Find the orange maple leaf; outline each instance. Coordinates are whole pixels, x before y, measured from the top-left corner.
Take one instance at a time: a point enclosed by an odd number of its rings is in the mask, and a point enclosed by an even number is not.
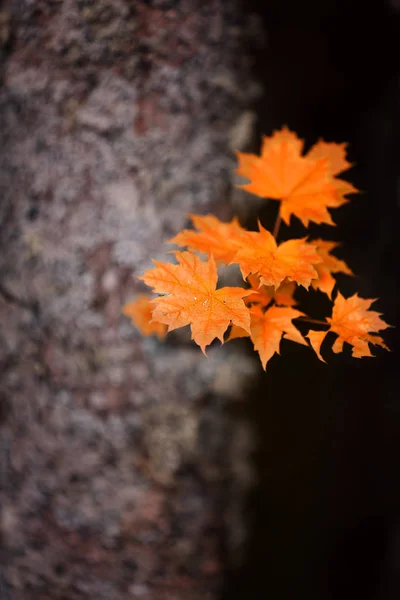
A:
[[[218,275],[213,255],[206,261],[202,261],[194,254],[190,252],[174,252],[178,261],[178,265],[153,261],[157,267],[146,272],[142,278],[156,292],[167,295],[154,299],[155,308],[153,312],[153,318],[162,323],[168,325],[168,331],[190,324],[191,328],[192,338],[201,348],[204,353],[207,346],[217,337],[223,343],[223,336],[231,322],[250,332],[250,313],[242,299],[251,292],[242,288],[236,287],[224,287],[220,289],[216,289]]]
[[[250,274],[256,274],[259,278],[262,285],[278,287],[286,279],[308,288],[312,280],[319,277],[314,265],[322,261],[321,257],[317,253],[315,246],[306,243],[305,239],[295,239],[284,242],[278,246],[272,234],[259,224],[260,232],[250,232],[242,247],[236,254],[232,262],[239,264],[244,279]]]
[[[332,273],[336,273],[341,272],[350,275],[354,274],[344,261],[339,259],[331,254],[329,253],[339,245],[337,242],[326,241],[321,239],[317,239],[310,242],[316,246],[317,252],[323,261],[315,265],[316,270],[318,274],[318,279],[312,281],[311,284],[314,289],[318,289],[327,294],[330,299],[334,287],[337,281],[332,277]]]
[[[264,371],[266,368],[266,364],[275,353],[279,353],[280,342],[283,337],[292,341],[305,345],[307,344],[303,337],[293,324],[291,320],[304,314],[290,307],[284,307],[272,306],[264,312],[260,306],[253,306],[250,311],[251,316],[250,329],[250,337],[254,345],[255,350],[259,353],[260,358]],[[248,333],[239,327],[233,326],[228,339],[230,340],[241,337],[247,337]]]
[[[295,282],[289,282],[285,280],[283,282],[276,290],[273,286],[260,285],[260,278],[255,275],[249,275],[247,279],[251,287],[253,293],[246,297],[245,300],[246,304],[258,304],[263,307],[265,307],[274,302],[278,305],[285,306],[295,306],[297,303],[293,296],[297,286]]]
[[[348,194],[359,192],[352,184],[344,180],[338,178],[335,176],[353,166],[353,165],[346,160],[346,143],[339,144],[332,142],[325,142],[321,140],[316,143],[306,155],[306,157],[312,160],[327,159],[330,173],[333,177],[332,181],[339,193],[342,197]]]
[[[342,143],[340,144],[332,142],[326,142],[323,140],[319,140],[310,150],[306,155],[311,160],[327,159],[330,172],[332,175],[336,175],[352,167],[352,164],[346,160],[346,151],[347,143]]]
[[[188,230],[183,230],[168,242],[187,247],[192,251],[196,251],[207,254],[212,254],[216,260],[228,264],[232,261],[243,241],[248,236],[249,232],[240,226],[238,219],[236,218],[229,222],[223,222],[212,215],[190,215],[191,220],[198,231]]]
[[[342,352],[344,341],[353,346],[352,355],[357,358],[368,356],[373,356],[370,351],[369,344],[378,345],[389,350],[381,337],[374,334],[391,326],[380,318],[381,314],[375,311],[369,310],[375,299],[363,299],[356,294],[346,300],[339,292],[333,305],[332,317],[327,319],[330,326],[330,330],[338,335],[332,349],[335,353]],[[321,345],[328,331],[310,331],[308,337],[318,357],[323,360],[320,353]]]
[[[140,295],[133,301],[124,305],[122,309],[122,313],[130,318],[135,326],[140,330],[143,335],[157,335],[160,340],[164,339],[167,331],[166,325],[153,319],[153,311],[155,306],[152,302],[152,297],[145,294]]]
[[[344,197],[345,194],[357,191],[352,185],[334,178],[339,169],[344,170],[349,164],[342,156],[344,149],[343,145],[327,144],[320,142],[306,156],[302,156],[303,141],[285,127],[281,131],[277,131],[270,137],[264,137],[260,156],[237,152],[239,166],[236,173],[249,179],[250,183],[239,186],[251,193],[261,197],[281,200],[280,215],[288,225],[292,214],[298,217],[307,228],[310,221],[335,225],[327,209],[339,207],[347,201]]]

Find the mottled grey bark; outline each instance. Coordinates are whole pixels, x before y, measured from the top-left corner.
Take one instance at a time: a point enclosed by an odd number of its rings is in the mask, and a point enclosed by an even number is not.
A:
[[[248,108],[253,92],[244,42],[245,25],[236,3],[213,0],[139,1],[116,0],[16,0],[3,5],[0,20],[2,52],[0,105],[1,167],[1,227],[0,332],[2,425],[1,432],[3,570],[1,597],[17,600],[92,598],[98,600],[215,598],[220,587],[223,560],[243,543],[240,509],[251,478],[248,462],[249,434],[245,426],[229,417],[223,405],[242,392],[256,367],[231,346],[211,349],[207,360],[185,335],[174,335],[164,345],[153,339],[143,339],[120,313],[122,304],[144,288],[134,276],[150,266],[151,258],[166,259],[166,240],[187,224],[187,214],[212,212],[223,218],[232,213],[232,178],[235,162],[232,150],[243,145],[250,134],[252,115]]]

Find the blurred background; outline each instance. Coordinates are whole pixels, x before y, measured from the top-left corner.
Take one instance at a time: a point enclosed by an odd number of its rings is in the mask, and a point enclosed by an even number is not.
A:
[[[379,299],[376,306],[389,324],[398,325],[399,186],[400,6],[396,0],[255,1],[187,0],[5,0],[0,3],[0,340],[1,600],[118,600],[291,599],[306,595],[311,600],[361,599],[394,600],[400,597],[400,409],[398,387],[398,328],[384,332],[391,354],[377,348],[373,359],[353,360],[347,350],[338,356],[326,350],[327,365],[320,363],[309,349],[282,341],[282,356],[271,359],[265,375],[245,339],[227,346],[212,345],[205,360],[186,332],[171,334],[164,344],[141,336],[121,314],[121,306],[146,289],[136,278],[156,259],[166,260],[167,240],[188,225],[188,213],[213,214],[224,220],[238,213],[243,224],[273,227],[276,205],[250,202],[247,194],[235,190],[235,150],[258,152],[262,135],[287,125],[310,147],[319,139],[348,143],[349,160],[355,164],[346,177],[363,192],[335,213],[336,228],[312,227],[310,233],[342,242],[339,253],[357,275],[338,279],[343,294]],[[318,292],[305,299],[316,318],[329,313],[329,305]],[[281,228],[280,239],[305,234],[300,224]]]

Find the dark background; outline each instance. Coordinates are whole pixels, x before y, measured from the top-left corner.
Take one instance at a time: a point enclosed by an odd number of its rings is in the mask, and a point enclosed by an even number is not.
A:
[[[375,348],[376,359],[352,359],[348,350],[337,356],[324,347],[329,365],[321,364],[309,351],[283,341],[281,358],[276,356],[268,365],[268,374],[261,377],[240,417],[251,419],[259,435],[260,445],[255,457],[260,482],[246,506],[251,532],[244,569],[228,573],[224,598],[279,599],[306,597],[310,600],[363,599],[391,600],[400,597],[400,428],[398,328],[384,332],[392,353]],[[400,52],[399,7],[384,1],[285,0],[245,3],[248,10],[261,16],[267,36],[265,45],[254,42],[255,73],[266,89],[258,108],[259,139],[286,124],[311,146],[319,139],[349,143],[349,159],[356,165],[345,176],[363,192],[334,214],[337,228],[315,227],[310,232],[343,242],[340,254],[357,274],[356,278],[344,277],[338,280],[345,297],[358,291],[361,297],[380,298],[375,307],[391,325],[397,325],[397,284],[399,245],[400,156],[399,151]],[[329,304],[315,291],[309,307],[320,317],[329,315]],[[273,202],[261,217],[265,226],[272,227],[276,206]],[[301,227],[282,227],[280,237],[305,233]]]

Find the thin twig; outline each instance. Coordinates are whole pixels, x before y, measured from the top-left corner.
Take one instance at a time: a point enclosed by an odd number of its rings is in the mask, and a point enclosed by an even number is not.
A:
[[[273,236],[276,240],[278,235],[282,220],[280,211],[279,211],[274,225],[273,232]]]
[[[320,325],[329,326],[329,323],[325,321],[314,319],[310,318],[306,316],[299,316],[301,317],[296,317],[297,320],[301,320],[308,323]]]

